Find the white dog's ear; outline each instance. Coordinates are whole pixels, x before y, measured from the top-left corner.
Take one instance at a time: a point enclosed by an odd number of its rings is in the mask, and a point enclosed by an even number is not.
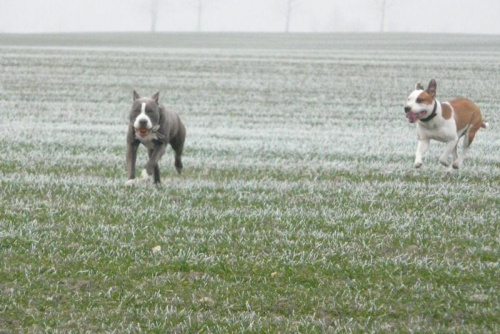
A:
[[[430,96],[434,98],[436,95],[437,84],[435,80],[436,79],[432,79],[429,83],[427,90]]]
[[[137,93],[134,89],[133,94],[134,101],[138,99],[140,99],[140,97],[138,93]]]
[[[151,95],[151,99],[153,99],[158,105],[159,100],[159,96],[160,92],[155,93],[152,97]]]
[[[415,90],[424,90],[424,87],[420,84],[422,83],[418,82],[415,87]]]

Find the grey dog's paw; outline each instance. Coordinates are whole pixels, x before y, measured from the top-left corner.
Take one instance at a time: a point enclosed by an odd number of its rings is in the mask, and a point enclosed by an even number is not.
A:
[[[146,169],[144,169],[141,174],[141,181],[142,181],[146,182],[150,180],[150,176],[147,172]]]
[[[125,182],[125,186],[131,187],[135,186],[135,179],[130,179]]]

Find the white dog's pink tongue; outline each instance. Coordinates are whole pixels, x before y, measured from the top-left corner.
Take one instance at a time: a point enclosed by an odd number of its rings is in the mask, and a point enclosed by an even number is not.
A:
[[[412,121],[412,123],[416,121],[417,119],[416,115],[412,112],[408,112],[407,114],[406,112],[406,117],[408,118],[411,123]]]

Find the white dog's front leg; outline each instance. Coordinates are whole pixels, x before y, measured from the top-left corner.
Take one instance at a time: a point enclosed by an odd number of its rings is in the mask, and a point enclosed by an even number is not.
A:
[[[418,140],[417,149],[415,157],[414,167],[416,168],[420,168],[422,166],[423,162],[422,157],[423,159],[423,156],[429,148],[430,142],[429,140]]]
[[[455,149],[457,145],[457,139],[453,139],[453,140],[447,142],[446,145],[445,149],[439,160],[439,161],[443,166],[448,167],[450,164],[449,160],[449,156],[452,154]]]

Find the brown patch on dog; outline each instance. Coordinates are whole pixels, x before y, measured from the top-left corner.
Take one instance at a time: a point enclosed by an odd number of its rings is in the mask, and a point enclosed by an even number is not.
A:
[[[457,128],[457,132],[458,131],[462,130],[471,124],[471,130],[474,128],[479,128],[483,124],[481,112],[478,106],[471,101],[464,98],[449,101],[454,110],[454,116]]]
[[[442,104],[442,117],[446,120],[447,120],[451,119],[452,115],[452,110],[450,106],[451,105],[446,104]]]
[[[482,119],[482,115],[480,110],[478,106],[471,101],[465,98],[461,98],[449,102],[452,106],[454,110],[454,115],[457,128],[457,131],[463,130],[465,128],[469,126],[469,128],[466,133],[468,141],[468,146],[472,145],[476,132],[482,127],[484,127],[484,123]]]
[[[431,105],[432,104],[434,99],[433,98],[427,91],[423,91],[419,96],[416,101],[418,103],[423,103],[429,105]]]
[[[468,145],[469,147],[472,143],[474,139],[476,133],[479,129],[481,127],[477,125],[473,125],[468,131],[467,133],[468,139]]]

